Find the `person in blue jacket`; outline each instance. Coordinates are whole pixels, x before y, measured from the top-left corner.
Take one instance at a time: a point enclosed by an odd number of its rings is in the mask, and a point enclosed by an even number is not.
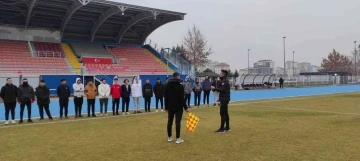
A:
[[[204,92],[203,102],[204,106],[207,105],[208,108],[209,106],[209,97],[211,89],[211,85],[212,83],[210,81],[208,76],[205,76],[205,79],[202,83],[202,88]],[[205,103],[205,99],[206,101],[207,104],[206,105]]]

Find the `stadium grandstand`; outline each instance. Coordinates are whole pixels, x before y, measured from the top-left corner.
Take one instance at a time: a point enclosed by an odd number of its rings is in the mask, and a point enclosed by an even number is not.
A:
[[[0,5],[0,64],[1,82],[4,83],[6,77],[11,77],[16,80],[22,77],[33,78],[35,83],[40,79],[47,79],[53,81],[47,81],[50,88],[54,88],[59,82],[61,78],[73,80],[77,77],[92,78],[96,80],[104,78],[111,84],[114,77],[133,77],[138,76],[142,79],[150,79],[153,83],[157,77],[164,79],[172,72],[179,72],[183,77],[187,76],[194,77],[194,68],[189,62],[185,61],[175,53],[168,53],[164,50],[159,51],[146,42],[149,35],[158,28],[167,23],[184,19],[185,13],[176,12],[103,0],[1,0]],[[14,84],[19,84],[15,80]]]

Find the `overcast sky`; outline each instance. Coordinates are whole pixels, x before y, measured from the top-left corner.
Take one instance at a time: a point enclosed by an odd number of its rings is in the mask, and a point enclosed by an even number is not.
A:
[[[121,2],[137,5],[145,6],[187,13],[185,20],[170,23],[161,27],[148,37],[163,47],[170,47],[177,44],[181,44],[186,30],[194,24],[198,26],[207,39],[209,44],[213,48],[214,54],[209,57],[213,60],[229,63],[232,69],[239,69],[247,67],[247,49],[251,48],[250,57],[250,65],[261,59],[270,59],[274,60],[276,66],[283,67],[283,36],[287,36],[286,43],[286,60],[292,60],[292,51],[295,51],[295,61],[308,62],[320,66],[323,57],[326,57],[328,53],[335,49],[344,54],[350,54],[354,49],[354,40],[360,41],[360,0],[251,0],[137,0],[121,0]]]

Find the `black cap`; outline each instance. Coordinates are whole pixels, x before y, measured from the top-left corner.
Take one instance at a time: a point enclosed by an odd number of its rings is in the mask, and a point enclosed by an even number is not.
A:
[[[23,78],[22,80],[27,80],[27,78]]]
[[[118,80],[118,78],[113,79],[116,80]]]
[[[228,71],[226,70],[222,70],[220,71],[225,74],[226,77],[228,75]]]
[[[61,83],[62,82],[66,81],[66,79],[61,79]]]
[[[45,80],[40,80],[41,83],[45,83]]]

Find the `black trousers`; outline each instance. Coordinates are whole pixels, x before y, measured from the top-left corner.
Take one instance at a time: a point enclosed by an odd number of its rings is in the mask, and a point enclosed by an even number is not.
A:
[[[130,97],[122,97],[122,112],[125,112],[125,108],[126,108],[126,112],[129,112],[129,109]]]
[[[282,88],[283,90],[284,86],[283,88],[283,83],[280,83],[280,88]]]
[[[158,109],[158,104],[160,100],[161,108],[162,110],[163,108],[163,97],[156,97],[156,109]]]
[[[28,113],[28,119],[31,119],[31,100],[24,100],[26,101],[22,101],[20,105],[20,120],[23,120],[23,115],[25,107],[25,105],[26,105]]]
[[[44,104],[46,105],[38,105],[39,109],[40,117],[40,119],[44,119],[44,109],[49,119],[53,119],[52,118],[49,108],[49,104]]]
[[[5,120],[8,121],[9,119],[9,114],[11,111],[11,116],[12,120],[15,120],[15,114],[16,102],[12,103],[4,103],[5,107]]]
[[[60,119],[63,115],[63,111],[65,113],[65,117],[67,117],[68,113],[68,105],[69,99],[61,99],[59,100],[60,110]]]
[[[174,117],[175,117],[176,133],[176,138],[180,138],[181,123],[183,112],[183,110],[169,110],[168,113],[168,120],[167,129],[168,137],[171,137],[172,135],[172,128]]]
[[[204,91],[203,104],[205,104],[205,99],[207,103],[208,106],[209,104],[209,99],[210,91]]]
[[[190,107],[191,94],[185,94],[185,102],[188,104],[186,105]]]
[[[201,92],[195,92],[194,95],[194,106],[199,106],[200,104],[200,102]]]
[[[119,108],[120,98],[113,98],[112,101],[112,107],[113,115],[118,114],[119,110]]]
[[[106,107],[104,109],[104,113],[107,113],[108,102],[108,98],[103,98],[99,99],[100,101],[100,113],[103,113],[103,107]]]
[[[74,97],[75,112],[75,116],[81,116],[82,110],[83,101],[83,97]]]
[[[88,116],[90,116],[90,108],[93,116],[94,114],[95,116],[95,99],[87,99],[87,108]]]
[[[221,127],[219,128],[224,129],[224,125],[226,124],[226,128],[230,128],[229,124],[229,120],[228,107],[229,101],[221,101],[220,104],[220,109],[221,123]]]
[[[145,111],[150,111],[151,97],[144,97],[145,103]]]

